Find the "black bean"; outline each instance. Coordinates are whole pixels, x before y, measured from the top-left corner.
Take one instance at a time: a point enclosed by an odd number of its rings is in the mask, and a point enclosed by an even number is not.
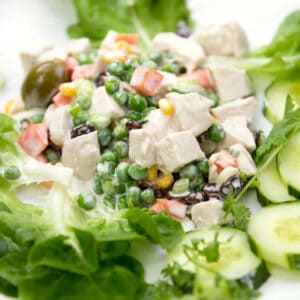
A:
[[[103,86],[104,86],[105,82],[104,76],[105,78],[105,73],[99,73],[96,77],[94,81],[96,86],[98,87]]]
[[[220,191],[224,198],[225,197],[231,192],[233,193],[233,196],[235,196],[239,193],[243,186],[243,183],[240,177],[236,175],[234,175],[229,178],[221,185],[220,190]]]
[[[153,189],[154,193],[156,198],[165,198],[167,195],[166,191],[165,191],[155,184],[151,182],[147,181],[139,181],[138,185],[142,190],[149,188]]]
[[[134,120],[128,120],[126,123],[126,128],[128,131],[134,129],[138,129],[142,128],[141,124],[138,121]]]
[[[220,190],[220,188],[216,183],[212,182],[204,184],[202,191],[204,195],[208,198],[214,198],[221,199],[222,197]]]
[[[193,205],[203,201],[207,201],[208,200],[206,196],[201,192],[193,192],[191,193],[187,194],[189,195],[175,197],[169,194],[167,196],[168,199],[173,200],[177,200],[183,202],[188,205]]]
[[[186,24],[184,21],[180,21],[177,26],[177,28],[175,33],[179,36],[186,38],[188,38],[191,34],[192,33],[190,29]]]
[[[84,124],[77,126],[72,129],[71,134],[71,138],[73,138],[90,133],[91,132],[95,131],[95,129],[92,125],[88,124]]]
[[[21,130],[25,130],[31,123],[31,120],[27,118],[25,118],[21,120],[20,123]]]
[[[259,131],[254,131],[253,134],[256,146],[257,147],[258,147],[260,142],[261,136],[261,132]]]

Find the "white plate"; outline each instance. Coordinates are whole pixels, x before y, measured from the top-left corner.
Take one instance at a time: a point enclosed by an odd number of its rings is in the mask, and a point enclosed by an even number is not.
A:
[[[40,41],[48,41],[52,42],[58,46],[65,46],[68,40],[65,30],[66,26],[75,21],[76,17],[70,0],[49,0],[45,1],[35,0],[14,0],[10,1],[4,0],[0,0],[0,25],[1,31],[0,35],[1,39],[0,56],[0,72],[5,78],[7,83],[5,89],[0,92],[0,99],[2,104],[6,98],[17,96],[19,92],[23,74],[18,55],[19,50],[28,44]],[[299,8],[299,0],[215,0],[190,0],[188,2],[198,27],[209,24],[227,21],[236,20],[245,28],[252,46],[255,47],[265,43],[269,42],[280,21],[292,10]],[[262,295],[259,300],[300,300],[300,279],[290,274],[286,274],[281,271],[276,271],[275,273],[261,289]],[[8,299],[0,296],[0,300]]]

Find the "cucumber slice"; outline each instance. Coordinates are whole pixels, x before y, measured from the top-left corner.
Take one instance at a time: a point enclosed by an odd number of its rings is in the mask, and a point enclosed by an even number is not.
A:
[[[240,278],[253,271],[258,267],[261,261],[258,257],[254,255],[251,251],[246,233],[236,229],[228,228],[219,228],[215,229],[209,228],[204,228],[188,233],[180,245],[168,253],[168,263],[172,264],[172,263],[177,262],[184,269],[188,271],[195,272],[197,271],[195,264],[191,263],[186,256],[184,250],[184,245],[191,245],[192,240],[197,239],[204,240],[205,243],[212,242],[215,238],[216,233],[218,233],[218,240],[220,243],[220,256],[217,262],[207,262],[206,257],[202,256],[199,256],[199,264],[205,265],[211,270],[219,273],[229,279],[235,279]]]
[[[268,88],[265,93],[266,97],[265,108],[265,115],[268,120],[273,123],[276,123],[282,119],[284,114],[286,99],[289,93],[295,101],[296,105],[300,103],[300,81],[291,82],[283,81],[274,81]]]
[[[257,189],[259,202],[263,205],[285,202],[290,201],[294,201],[295,199],[293,196],[289,195],[287,186],[282,180],[278,171],[277,166],[275,158],[268,167],[260,174],[259,173],[258,179],[259,185]]]
[[[289,193],[297,198],[300,198],[300,175],[299,177],[300,171],[300,133],[297,133],[290,139],[278,155],[277,160],[278,167],[280,175],[284,182],[288,185],[288,189]]]
[[[294,203],[282,204],[263,208],[258,214],[253,217],[248,227],[248,231],[256,245],[258,253],[267,261],[282,267],[291,269],[300,270],[299,257],[300,259],[300,203]]]

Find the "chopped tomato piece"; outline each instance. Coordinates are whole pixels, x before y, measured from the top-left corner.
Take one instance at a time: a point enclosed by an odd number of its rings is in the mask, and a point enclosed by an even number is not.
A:
[[[61,106],[69,104],[72,100],[73,97],[63,95],[61,92],[58,92],[52,99],[52,100],[57,106]]]
[[[65,67],[67,71],[69,74],[70,75],[72,74],[76,66],[77,68],[78,64],[77,60],[73,57],[70,56],[66,58],[65,63]]]
[[[74,81],[80,79],[86,79],[91,78],[94,74],[95,69],[95,65],[91,64],[86,64],[88,65],[79,65],[75,67],[73,72],[72,75],[72,81]]]
[[[129,44],[133,44],[134,45],[138,43],[139,39],[139,35],[136,33],[120,33],[122,34],[117,34],[115,38],[115,40],[116,42],[121,41],[125,41],[129,43]]]
[[[237,167],[238,162],[236,157],[235,157],[227,151],[223,150],[221,150],[218,154],[216,159],[215,162],[216,167],[217,165],[218,172],[220,172],[226,168],[229,167]]]
[[[154,212],[158,213],[162,211],[165,211],[170,215],[181,219],[185,217],[186,211],[188,206],[176,200],[158,199],[157,199],[156,203],[150,207],[150,210]]]
[[[44,151],[48,145],[48,134],[47,129],[45,124],[30,124],[21,134],[18,139],[18,142],[25,152],[34,157],[36,157]]]
[[[213,89],[214,87],[214,83],[209,72],[209,70],[205,69],[200,69],[189,73],[181,75],[181,77],[195,79],[199,85],[206,89]]]
[[[136,67],[133,73],[130,84],[133,88],[142,93],[146,95],[153,96],[156,92],[160,85],[163,79],[163,75],[156,71],[143,66],[140,66]]]
[[[43,181],[45,182],[41,182],[40,184],[45,187],[49,189],[51,189],[53,185],[53,181]]]

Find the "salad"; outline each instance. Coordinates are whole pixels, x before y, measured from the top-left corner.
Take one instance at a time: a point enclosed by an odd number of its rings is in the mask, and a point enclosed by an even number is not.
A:
[[[0,122],[0,290],[3,294],[23,300],[142,299],[249,300],[259,298],[259,289],[271,275],[273,266],[300,272],[300,245],[299,241],[300,197],[298,154],[300,139],[300,111],[297,107],[299,94],[299,53],[300,11],[294,12],[283,21],[271,44],[250,52],[246,34],[237,22],[211,26],[193,31],[188,9],[182,0],[153,3],[141,1],[120,4],[117,12],[112,4],[78,0],[73,3],[78,13],[78,23],[69,27],[68,32],[72,39],[65,49],[48,44],[21,50],[20,56],[25,74],[20,97],[6,101]],[[256,127],[254,120],[260,112],[259,103],[264,95],[265,117],[274,125],[269,134]],[[251,190],[255,191],[262,208],[254,215],[245,204],[244,196]],[[156,27],[151,20],[158,12],[169,17],[168,22],[158,21]],[[115,14],[115,20],[106,20],[103,15]],[[254,194],[250,193],[251,202],[257,201]],[[163,267],[158,263],[163,256]]]

